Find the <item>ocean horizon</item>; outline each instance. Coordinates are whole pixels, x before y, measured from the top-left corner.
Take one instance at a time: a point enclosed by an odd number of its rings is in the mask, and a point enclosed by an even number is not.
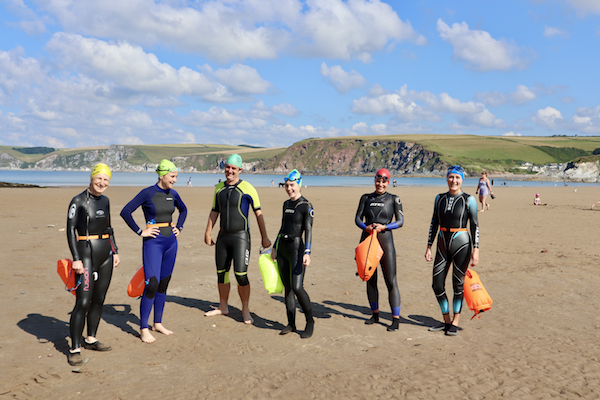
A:
[[[90,172],[82,171],[38,171],[0,170],[0,182],[27,184],[51,187],[70,186],[86,186],[89,181]],[[365,176],[349,176],[303,175],[303,185],[321,187],[368,187],[373,185],[373,177]],[[112,172],[111,186],[130,186],[143,187],[150,186],[156,183],[157,175],[153,172]],[[192,187],[208,187],[215,186],[220,180],[224,180],[224,173],[193,173],[179,172],[177,187],[186,187],[190,178]],[[397,187],[446,187],[446,178],[437,177],[391,177],[397,181]],[[272,183],[276,186],[283,181],[284,175],[241,173],[240,178],[249,182],[255,187],[270,187]],[[546,181],[513,180],[493,178],[494,186],[515,187],[523,187],[562,186],[564,182]],[[476,187],[479,177],[465,178],[463,187]],[[569,186],[598,186],[598,183],[567,182]]]

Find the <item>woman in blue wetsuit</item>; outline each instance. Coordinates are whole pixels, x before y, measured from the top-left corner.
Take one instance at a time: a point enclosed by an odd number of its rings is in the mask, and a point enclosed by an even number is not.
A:
[[[314,322],[310,299],[303,286],[305,270],[310,265],[311,257],[312,228],[314,213],[311,203],[301,195],[302,177],[298,170],[294,169],[285,178],[285,188],[290,198],[283,205],[282,224],[272,253],[277,261],[280,275],[285,288],[285,301],[288,321],[288,325],[281,331],[280,336],[296,331],[295,315],[296,309],[295,297],[299,301],[306,318],[306,327],[300,336],[304,338],[310,338],[314,330]],[[301,239],[304,232],[304,241]]]
[[[162,326],[162,319],[166,298],[166,292],[174,267],[177,250],[177,237],[182,229],[187,215],[187,208],[173,187],[177,180],[178,170],[170,160],[162,160],[156,170],[158,174],[158,183],[143,190],[122,209],[121,215],[130,228],[139,235],[143,237],[143,262],[146,286],[140,304],[140,329],[141,340],[146,343],[151,343],[156,340],[150,332],[148,322],[151,311],[154,305],[154,321],[153,330],[169,336],[173,332]],[[133,219],[132,214],[141,205],[146,222],[146,229],[140,228]],[[176,226],[172,222],[172,215],[176,209],[180,212]]]
[[[67,358],[70,365],[82,365],[80,345],[89,350],[104,351],[111,350],[111,347],[98,341],[96,335],[106,294],[111,280],[113,268],[119,265],[120,261],[111,225],[109,199],[102,194],[109,186],[111,175],[110,168],[105,164],[97,164],[93,169],[91,174],[90,185],[84,192],[73,198],[69,206],[67,225],[67,238],[73,259],[72,268],[78,285],[76,289],[76,304],[71,314],[70,323],[71,348]],[[82,335],[87,318],[87,337],[82,341]]]
[[[443,314],[444,323],[430,328],[430,331],[445,331],[446,335],[454,336],[458,334],[458,324],[463,301],[463,293],[464,277],[469,265],[476,266],[479,260],[479,232],[477,214],[477,203],[474,197],[461,191],[461,186],[465,176],[462,167],[457,165],[450,168],[447,173],[448,192],[436,196],[433,215],[429,231],[428,244],[425,256],[426,261],[432,261],[431,250],[434,241],[437,236],[437,248],[433,271],[433,289]],[[452,279],[454,292],[454,296],[452,304],[453,314],[452,320],[450,316],[449,304],[445,289],[445,282],[451,263],[453,267]]]
[[[403,225],[404,219],[401,200],[398,196],[386,192],[390,179],[390,174],[387,169],[383,168],[376,172],[375,181],[375,192],[363,195],[360,200],[355,219],[356,225],[363,230],[361,237],[361,242],[374,231],[378,233],[377,237],[385,253],[380,261],[389,295],[389,300],[393,316],[392,323],[386,330],[391,331],[397,331],[399,326],[401,302],[396,275],[396,254],[393,239],[392,230],[399,228]],[[373,315],[365,324],[370,325],[379,322],[379,296],[377,284],[377,270],[367,282],[367,295]]]

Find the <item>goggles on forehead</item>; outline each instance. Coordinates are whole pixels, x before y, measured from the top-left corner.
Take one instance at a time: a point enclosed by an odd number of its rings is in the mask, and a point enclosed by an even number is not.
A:
[[[289,181],[293,182],[297,182],[301,180],[301,177],[299,176],[290,177],[286,176],[284,179],[285,182]]]
[[[374,177],[378,180],[383,180],[384,182],[389,181],[389,178],[387,176],[383,175],[377,175]]]

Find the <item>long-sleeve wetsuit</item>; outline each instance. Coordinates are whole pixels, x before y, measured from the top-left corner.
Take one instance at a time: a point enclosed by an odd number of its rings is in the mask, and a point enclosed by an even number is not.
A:
[[[428,239],[428,246],[432,245],[437,235],[437,249],[433,269],[433,289],[443,314],[449,314],[449,305],[445,289],[445,280],[451,264],[453,264],[453,270],[452,279],[454,292],[453,305],[453,312],[457,314],[461,312],[463,296],[464,277],[470,261],[472,248],[479,248],[479,231],[477,215],[477,204],[475,198],[463,192],[456,195],[451,195],[447,192],[436,196],[433,215],[431,222]],[[469,230],[466,228],[469,221]]]
[[[84,273],[75,275],[76,282],[81,282],[76,290],[76,303],[70,318],[71,348],[75,349],[79,347],[87,315],[87,324],[88,336],[96,336],[98,326],[101,318],[104,301],[111,280],[113,267],[113,254],[117,254],[117,248],[111,226],[109,198],[102,195],[98,197],[93,195],[87,189],[72,199],[69,206],[66,232],[69,246],[74,261],[83,261]]]
[[[249,183],[240,179],[236,184],[232,185],[222,182],[217,185],[214,194],[212,211],[219,213],[220,219],[220,229],[215,248],[218,283],[224,284],[229,283],[229,271],[233,262],[235,276],[239,286],[245,286],[249,284],[247,273],[251,247],[249,227],[249,216],[250,206],[255,212],[261,209],[259,197],[254,187]]]
[[[290,200],[285,201],[283,206],[282,223],[277,239],[275,248],[279,270],[285,289],[285,301],[289,326],[295,331],[295,297],[297,297],[308,322],[313,323],[312,309],[310,299],[303,286],[305,267],[303,263],[303,255],[311,253],[312,229],[314,211],[310,202],[301,196],[294,201]],[[304,232],[304,241],[301,239]]]
[[[403,225],[404,219],[401,200],[398,196],[387,192],[380,194],[373,192],[362,196],[356,213],[355,222],[357,226],[363,230],[360,241],[362,242],[369,234],[366,231],[367,226],[376,223],[386,225],[386,229],[376,235],[384,252],[380,262],[382,268],[385,281],[389,294],[389,300],[392,311],[393,317],[399,317],[400,313],[401,302],[396,275],[396,253],[391,230],[401,227]],[[379,310],[377,280],[377,269],[372,277],[367,281],[367,295],[372,311]]]
[[[143,190],[123,208],[120,214],[131,229],[139,235],[144,231],[134,221],[132,214],[138,207],[142,207],[147,227],[158,226],[160,233],[156,238],[148,237],[143,238],[143,262],[146,286],[140,303],[140,326],[142,330],[148,328],[148,318],[154,305],[154,323],[161,323],[166,299],[166,292],[175,264],[177,249],[177,240],[172,230],[172,215],[177,208],[179,215],[176,226],[181,231],[187,215],[187,208],[176,191],[172,189],[164,190],[156,184]]]

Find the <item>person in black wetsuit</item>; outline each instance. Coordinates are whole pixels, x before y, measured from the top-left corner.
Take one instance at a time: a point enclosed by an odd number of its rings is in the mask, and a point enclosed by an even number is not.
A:
[[[386,330],[390,331],[398,331],[401,303],[396,274],[396,253],[391,230],[400,228],[404,221],[401,199],[397,196],[386,192],[390,179],[390,172],[384,168],[376,171],[375,182],[375,192],[363,195],[360,200],[355,219],[356,225],[363,230],[361,237],[361,242],[375,230],[384,254],[380,262],[389,295],[389,300],[393,316],[392,323]],[[364,324],[370,325],[379,322],[379,296],[377,284],[377,270],[367,282],[367,295],[373,315]]]
[[[314,330],[314,321],[310,299],[303,286],[305,270],[310,264],[311,258],[312,227],[314,215],[314,210],[310,202],[301,196],[302,176],[295,168],[285,178],[285,188],[290,198],[283,205],[282,224],[276,240],[273,252],[273,260],[277,261],[280,275],[285,288],[285,301],[288,321],[288,325],[281,331],[280,336],[296,331],[295,315],[296,307],[295,297],[297,297],[307,320],[305,331],[301,333],[301,338],[310,338]],[[301,237],[304,231],[304,243]]]
[[[109,187],[111,175],[110,168],[105,164],[97,164],[93,169],[91,175],[90,186],[83,192],[72,199],[69,206],[66,232],[69,246],[73,259],[72,269],[75,274],[75,280],[78,285],[75,291],[76,295],[76,304],[71,314],[70,325],[71,346],[68,356],[68,362],[72,365],[79,365],[83,363],[80,346],[90,350],[103,351],[111,350],[111,347],[98,341],[96,335],[102,312],[105,297],[111,280],[113,268],[118,266],[120,261],[111,224],[109,199],[101,194]],[[83,330],[87,318],[87,337],[82,341]]]
[[[181,231],[187,215],[187,208],[173,187],[177,180],[178,170],[172,162],[166,159],[161,161],[157,168],[158,178],[158,183],[143,190],[123,208],[120,215],[134,232],[143,238],[143,261],[145,281],[146,285],[140,304],[140,336],[142,341],[146,343],[152,343],[156,340],[150,332],[148,321],[151,311],[154,306],[154,321],[153,330],[170,336],[173,332],[165,328],[162,323],[162,318],[166,300],[166,293],[174,268],[178,246],[177,237]],[[146,223],[144,229],[140,228],[133,219],[132,213],[141,206],[143,210]],[[176,226],[172,222],[172,215],[176,209],[180,212]]]
[[[250,286],[247,273],[251,247],[249,225],[249,215],[250,207],[254,211],[262,238],[262,245],[265,249],[270,247],[271,243],[267,236],[266,228],[257,192],[251,184],[240,179],[239,175],[242,169],[242,158],[237,154],[232,154],[225,163],[225,182],[219,182],[215,189],[212,209],[209,216],[205,233],[205,243],[210,246],[216,245],[215,254],[218,280],[219,302],[219,308],[205,312],[205,316],[229,315],[228,302],[230,288],[229,271],[233,262],[235,275],[238,285],[238,291],[242,304],[242,316],[245,324],[252,324],[253,320],[249,308]],[[212,229],[220,216],[220,229],[216,244],[211,238]]]
[[[464,277],[469,265],[473,267],[477,265],[479,260],[479,231],[477,213],[477,203],[474,197],[461,191],[461,187],[464,177],[464,170],[458,165],[450,168],[447,174],[448,192],[437,195],[434,204],[434,210],[429,232],[427,249],[425,255],[426,261],[432,261],[431,250],[434,241],[437,236],[437,249],[433,269],[433,282],[432,286],[443,315],[444,323],[430,328],[429,331],[445,331],[446,335],[454,336],[458,334],[458,326],[463,300]],[[451,263],[453,267],[452,279],[454,292],[454,296],[452,304],[453,316],[451,321],[448,301],[445,290],[445,282]],[[467,221],[470,225],[467,230]]]

